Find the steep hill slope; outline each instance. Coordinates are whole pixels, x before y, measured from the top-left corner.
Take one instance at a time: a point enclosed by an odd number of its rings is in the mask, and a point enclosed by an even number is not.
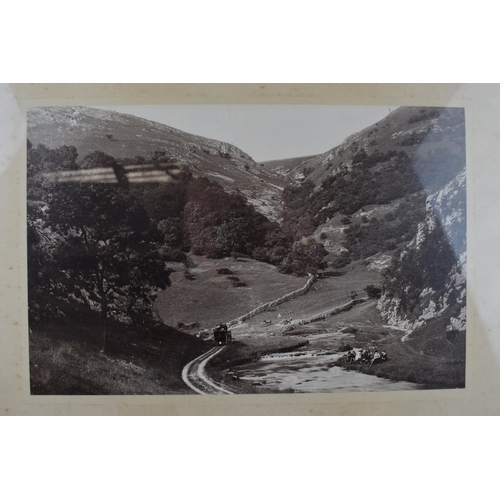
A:
[[[398,163],[401,167],[403,153],[408,157],[421,185],[429,194],[441,187],[459,173],[464,164],[465,133],[464,108],[400,107],[382,120],[371,126],[350,136],[342,144],[316,157],[306,165],[312,170],[306,179],[318,187],[327,179],[342,171],[353,172],[358,164],[364,169],[371,169],[382,174],[391,165]],[[439,165],[439,169],[434,168]]]
[[[308,236],[317,228],[315,236],[321,236],[330,255],[329,260],[336,263],[337,267],[347,264],[351,259],[367,258],[381,251],[392,250],[405,245],[415,236],[418,224],[425,218],[426,197],[436,193],[465,169],[465,126],[463,108],[419,108],[401,107],[379,122],[351,136],[339,146],[309,160],[301,168],[309,175],[284,190],[285,224],[293,232]]]
[[[241,191],[249,201],[263,214],[275,220],[280,217],[280,199],[282,186],[264,181],[262,167],[241,150],[230,144],[190,134],[162,124],[126,114],[86,107],[46,107],[44,108],[29,108],[28,113],[28,138],[33,145],[43,144],[50,148],[57,148],[64,145],[77,147],[79,155],[79,162],[88,154],[94,151],[101,151],[127,163],[138,159],[147,161],[156,152],[160,152],[182,170],[205,176],[216,181],[228,192]]]

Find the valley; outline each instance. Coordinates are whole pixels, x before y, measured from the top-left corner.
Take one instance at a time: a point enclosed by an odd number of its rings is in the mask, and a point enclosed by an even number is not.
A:
[[[460,108],[398,108],[381,121],[353,135],[324,153],[259,163],[234,145],[197,136],[134,116],[90,108],[31,108],[28,115],[28,264],[32,392],[38,394],[95,394],[270,393],[409,390],[465,387],[466,283],[466,195],[464,114]],[[388,360],[380,363],[350,363],[345,354],[363,349],[386,351]],[[215,350],[212,329],[220,323],[228,323],[234,342]]]

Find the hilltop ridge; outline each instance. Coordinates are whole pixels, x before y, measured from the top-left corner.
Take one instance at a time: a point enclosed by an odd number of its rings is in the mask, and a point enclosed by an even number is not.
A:
[[[231,144],[191,134],[160,123],[113,111],[87,107],[40,107],[28,109],[28,138],[34,146],[42,144],[50,148],[58,148],[62,146],[75,146],[79,155],[79,161],[93,151],[101,151],[127,164],[136,161],[148,161],[157,151],[174,162],[181,170],[206,177],[217,182],[229,193],[239,190],[256,209],[273,220],[280,219],[280,204],[282,185],[267,181],[261,165],[255,162],[248,154]]]

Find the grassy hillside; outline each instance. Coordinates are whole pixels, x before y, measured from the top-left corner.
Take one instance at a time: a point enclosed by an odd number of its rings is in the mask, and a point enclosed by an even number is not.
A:
[[[41,144],[53,149],[63,146],[75,146],[79,154],[77,162],[81,163],[85,156],[95,151],[101,151],[127,164],[148,161],[155,152],[159,152],[183,171],[189,171],[216,181],[229,192],[239,190],[244,193],[249,201],[264,214],[276,219],[280,216],[279,210],[281,185],[274,185],[264,181],[262,167],[245,153],[233,145],[187,133],[165,125],[126,114],[84,107],[45,107],[47,108],[29,108],[27,137],[34,147]]]
[[[76,317],[73,311],[68,311],[65,317],[33,324],[30,334],[30,366],[31,394],[37,395],[48,394],[86,395],[99,394],[159,394],[184,393],[188,390],[181,380],[182,366],[208,349],[206,344],[200,340],[165,326],[139,328],[135,325],[126,325],[114,322],[109,325],[110,343],[106,353],[100,351],[100,322],[97,314],[87,310]]]
[[[341,276],[336,276],[317,280],[309,293],[293,300],[280,305],[273,311],[265,312],[245,322],[238,330],[250,335],[281,333],[286,327],[285,321],[304,319],[324,312],[347,303],[351,300],[350,291],[356,291],[360,298],[366,296],[364,289],[367,285],[380,282],[381,277],[379,271],[369,269],[362,263],[357,263]],[[300,327],[300,330],[336,328],[340,324],[350,321],[353,316],[347,313],[341,315],[328,317],[323,321],[317,322],[305,327]],[[377,313],[375,318],[380,324],[383,320]],[[263,321],[271,321],[270,326],[264,326]]]
[[[350,137],[339,146],[313,159],[308,165],[312,169],[304,182],[285,192],[285,202],[292,211],[304,207],[320,224],[338,212],[348,216],[366,205],[386,203],[413,193],[424,190],[430,195],[450,181],[463,170],[465,163],[465,129],[463,108],[399,108],[382,121]]]
[[[161,150],[170,151],[181,160],[190,152],[199,154],[206,161],[210,161],[210,156],[219,156],[218,161],[239,159],[246,164],[252,165],[254,163],[248,155],[232,145],[187,133],[169,126],[132,115],[93,108],[92,107],[58,107],[30,108],[28,112],[28,138],[35,146],[40,143],[52,148],[64,145],[75,146],[82,157],[93,151],[99,150],[117,158],[134,158],[138,156],[146,157],[155,151]],[[227,153],[226,157],[219,154]]]

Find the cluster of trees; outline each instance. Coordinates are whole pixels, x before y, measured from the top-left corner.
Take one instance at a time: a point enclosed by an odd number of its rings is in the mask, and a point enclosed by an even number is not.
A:
[[[411,159],[404,151],[389,150],[385,153],[376,150],[369,155],[364,148],[357,148],[352,157],[352,167],[341,166],[334,175],[323,180],[320,190],[314,190],[314,185],[308,180],[299,185],[285,188],[283,198],[286,207],[282,230],[287,234],[295,234],[301,237],[311,235],[318,225],[339,213],[343,214],[342,223],[350,225],[345,231],[345,246],[348,250],[334,262],[334,267],[341,267],[347,264],[353,259],[365,258],[385,249],[394,249],[399,242],[410,240],[425,212],[425,196],[421,195],[422,186]],[[407,199],[397,209],[386,218],[365,218],[361,223],[351,224],[350,216],[365,206],[373,204],[387,204],[397,199]]]
[[[187,172],[179,175],[178,182],[162,185],[145,193],[144,203],[149,214],[164,235],[164,254],[171,259],[185,259],[184,252],[190,251],[197,255],[205,255],[212,258],[243,255],[278,266],[281,272],[303,275],[312,269],[321,267],[323,251],[309,252],[312,242],[307,247],[308,251],[304,254],[302,247],[294,244],[303,236],[310,235],[314,228],[314,224],[310,215],[288,212],[282,225],[269,220],[247,203],[245,198],[240,192],[228,193],[219,185],[203,177],[195,177]]]
[[[137,194],[116,184],[66,182],[58,183],[42,174],[76,167],[77,152],[74,148],[66,146],[52,150],[42,146],[28,148],[28,269],[30,322],[35,323],[54,316],[64,316],[76,308],[83,306],[100,313],[102,329],[102,349],[106,350],[108,343],[108,322],[110,318],[130,323],[153,324],[157,321],[154,312],[153,303],[156,291],[169,285],[169,272],[161,255],[163,240],[162,233],[152,221]],[[114,159],[102,153],[96,154],[85,160],[101,167],[113,167]]]
[[[211,258],[219,258],[241,254],[274,264],[279,264],[289,252],[290,245],[278,224],[270,221],[248,204],[240,192],[228,193],[219,185],[203,177],[196,177],[188,173],[182,173],[176,182],[161,185],[144,193],[144,206],[164,236],[164,251],[166,256],[172,259],[181,260],[185,258],[184,253],[190,251],[197,255],[205,255]]]
[[[377,150],[369,156],[363,148],[354,153],[352,169],[348,170],[345,166],[338,169],[335,174],[324,179],[321,185],[322,190],[314,191],[314,186],[310,181],[306,181],[300,185],[285,188],[283,198],[286,208],[284,225],[291,224],[292,230],[297,231],[297,223],[301,232],[311,231],[305,235],[311,234],[315,227],[337,214],[351,215],[366,205],[388,203],[394,200],[412,194],[421,190],[422,186],[412,160],[404,151],[397,152],[393,150],[382,153]],[[382,164],[383,168],[372,168]],[[295,226],[289,221],[297,221]]]
[[[308,273],[313,273],[319,269],[324,269],[326,266],[324,259],[327,253],[322,243],[317,242],[312,238],[304,238],[294,242],[292,246],[291,250],[284,260],[279,264],[278,269],[285,273],[293,273],[301,275]]]
[[[312,205],[312,211],[318,224],[322,223],[339,212],[347,215],[351,215],[366,205],[388,203],[394,200],[421,190],[421,186],[418,174],[413,167],[413,163],[407,154],[403,151],[395,153],[391,151],[383,155],[376,152],[375,158],[384,157],[383,168],[372,168],[373,166],[382,164],[368,155],[360,155],[350,171],[341,170],[334,175],[327,178],[322,182],[322,190],[315,196]],[[325,209],[321,209],[327,205],[330,205]]]
[[[56,172],[74,170],[78,168],[76,161],[78,157],[77,149],[73,146],[65,146],[55,149],[46,148],[42,143],[35,148],[28,139],[27,146],[27,195],[28,199],[42,199],[45,195],[47,186],[49,182],[44,174],[51,172]]]
[[[380,163],[384,163],[388,161],[397,156],[397,152],[394,150],[389,150],[386,152],[381,152],[377,149],[370,154],[368,154],[364,148],[361,148],[353,155],[352,160],[353,165],[360,168],[371,168],[375,166]]]

